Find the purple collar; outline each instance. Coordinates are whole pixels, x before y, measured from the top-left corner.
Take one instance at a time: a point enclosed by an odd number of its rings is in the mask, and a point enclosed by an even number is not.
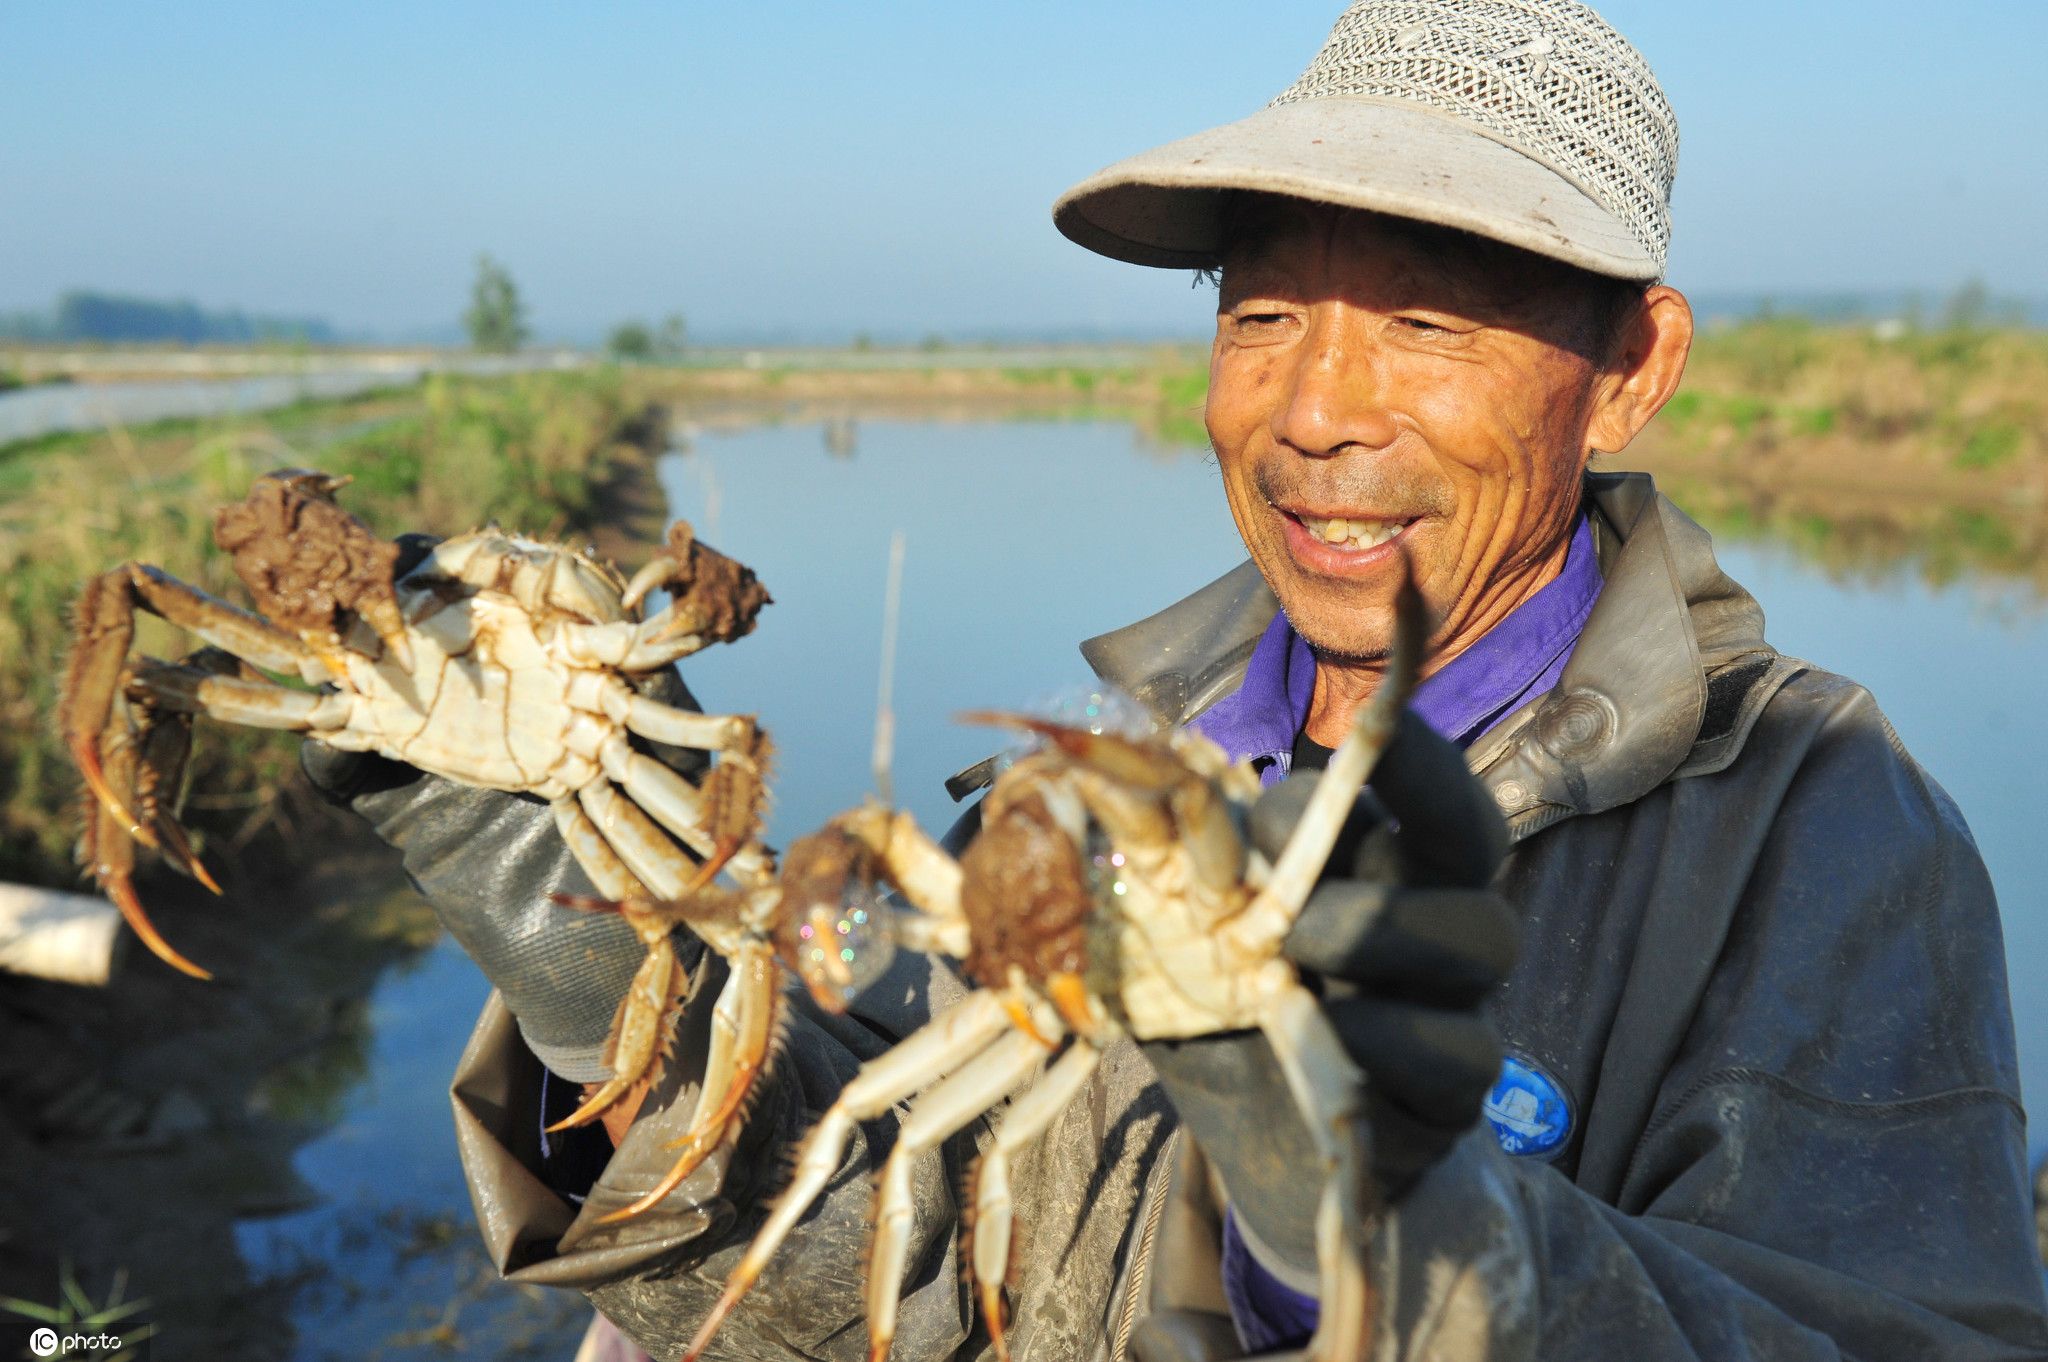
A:
[[[1411,705],[1436,731],[1466,747],[1528,699],[1554,688],[1604,584],[1586,517],[1582,515],[1572,536],[1564,568],[1558,576],[1466,650],[1419,686]],[[1309,645],[1292,628],[1284,613],[1277,613],[1257,645],[1241,687],[1194,720],[1192,726],[1223,746],[1233,759],[1271,759],[1262,772],[1264,783],[1276,783],[1290,767],[1294,742],[1307,717],[1314,688],[1315,660]]]

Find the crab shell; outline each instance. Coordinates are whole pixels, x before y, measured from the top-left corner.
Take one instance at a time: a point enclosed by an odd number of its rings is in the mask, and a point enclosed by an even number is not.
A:
[[[1045,996],[1059,998],[1064,978],[1080,980],[1093,1033],[1106,1038],[1121,1030],[1141,1039],[1179,1038],[1255,1026],[1264,1000],[1293,977],[1273,946],[1248,947],[1220,926],[1245,913],[1269,867],[1244,845],[1232,808],[1249,805],[1258,794],[1257,777],[1202,735],[1184,730],[1166,739],[1122,740],[1066,730],[1002,773],[983,808],[983,830],[962,857],[961,904],[974,945],[966,969],[977,982],[999,988],[1019,974]]]

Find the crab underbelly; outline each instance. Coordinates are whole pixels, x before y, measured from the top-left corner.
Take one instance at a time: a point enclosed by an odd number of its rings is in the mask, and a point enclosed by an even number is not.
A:
[[[1256,990],[1244,987],[1249,981],[1223,968],[1212,939],[1198,937],[1164,944],[1151,940],[1134,926],[1126,925],[1120,935],[1118,999],[1124,1025],[1138,1040],[1177,1038],[1252,1027],[1259,1023]]]
[[[467,783],[524,792],[534,783],[515,758],[508,737],[507,718],[510,678],[502,668],[483,664],[473,655],[448,659],[425,721],[409,738],[394,744],[403,759],[424,769]]]
[[[1215,934],[1199,925],[1214,921],[1218,904],[1194,902],[1184,883],[1174,886],[1181,892],[1158,894],[1134,874],[1117,903],[1114,926],[1115,992],[1125,1027],[1139,1039],[1176,1038],[1257,1026],[1264,983],[1258,971],[1231,967]]]

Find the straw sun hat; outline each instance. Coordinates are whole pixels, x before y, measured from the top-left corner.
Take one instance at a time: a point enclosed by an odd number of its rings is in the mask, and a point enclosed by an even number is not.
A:
[[[1297,81],[1256,115],[1118,162],[1071,189],[1054,206],[1055,225],[1074,242],[1114,259],[1158,267],[1205,268],[1218,264],[1228,193],[1234,190],[1266,191],[1459,228],[1611,277],[1652,282],[1663,277],[1669,238],[1669,196],[1679,150],[1676,119],[1644,57],[1591,9],[1573,0],[1359,0],[1340,17],[1322,49]]]

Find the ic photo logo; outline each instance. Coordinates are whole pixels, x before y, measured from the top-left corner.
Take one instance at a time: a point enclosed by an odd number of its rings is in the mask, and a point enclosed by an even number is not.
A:
[[[124,1332],[83,1323],[56,1326],[0,1323],[0,1359],[66,1359],[70,1360],[93,1359],[97,1362],[146,1362],[148,1351],[146,1340],[154,1330],[149,1328]]]

